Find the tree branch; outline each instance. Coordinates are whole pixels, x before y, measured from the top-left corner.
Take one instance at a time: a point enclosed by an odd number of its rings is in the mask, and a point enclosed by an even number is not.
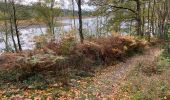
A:
[[[128,10],[137,15],[137,12],[134,10],[130,8],[118,6],[113,5],[109,5],[110,7],[119,9],[123,9]]]

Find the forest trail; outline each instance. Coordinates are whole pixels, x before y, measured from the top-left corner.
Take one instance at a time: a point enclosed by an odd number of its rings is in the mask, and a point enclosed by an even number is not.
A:
[[[149,62],[153,62],[161,54],[163,50],[157,47],[152,47],[154,48],[149,48],[142,54],[136,54],[136,55],[129,58],[124,62],[121,62],[116,65],[112,66],[105,67],[101,69],[96,73],[94,77],[89,77],[78,80],[74,79],[71,79],[71,83],[69,83],[70,86],[68,92],[67,90],[62,91],[58,91],[58,89],[53,88],[55,89],[50,88],[46,90],[42,90],[44,94],[48,93],[50,94],[52,90],[57,92],[57,94],[59,93],[61,97],[59,100],[63,100],[63,98],[68,98],[65,100],[107,100],[107,98],[112,98],[109,100],[114,100],[116,94],[118,89],[118,87],[120,80],[124,79],[128,72],[132,70],[140,63],[145,62],[145,63]],[[32,91],[32,92],[28,90],[23,93],[29,94],[28,95],[36,91]],[[67,89],[64,86],[62,89],[64,88]],[[19,99],[15,99],[13,100],[17,100]],[[1,94],[1,90],[0,92]],[[22,96],[21,97],[22,99]]]
[[[145,54],[137,55],[136,55],[128,59],[124,62],[118,64],[114,66],[110,66],[106,68],[99,73],[95,75],[95,76],[92,80],[92,82],[81,85],[83,84],[81,84],[77,87],[74,87],[75,90],[80,92],[76,93],[77,95],[77,97],[83,98],[85,94],[85,97],[90,98],[96,97],[99,98],[104,98],[109,97],[114,98],[114,94],[116,93],[116,86],[117,82],[125,76],[126,76],[127,72],[128,72],[134,68],[137,64],[144,62],[152,62],[160,55],[163,50],[155,47],[156,48],[150,48],[143,53]]]

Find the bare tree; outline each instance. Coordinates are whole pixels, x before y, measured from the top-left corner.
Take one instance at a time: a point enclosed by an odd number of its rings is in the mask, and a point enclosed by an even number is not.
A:
[[[54,25],[54,8],[55,0],[51,0],[51,7],[50,5],[51,13],[51,31],[53,35],[55,34]]]
[[[5,41],[6,51],[9,51],[8,36],[8,27],[7,22],[8,24],[7,19],[8,21],[7,14],[7,8],[8,10],[7,4],[7,0],[5,0],[5,4],[4,13],[5,22],[4,20],[5,30]]]
[[[138,35],[144,36],[142,35],[144,35],[141,29],[142,22],[141,19],[141,4],[140,0],[135,0],[137,7],[137,11],[136,9],[137,15],[136,13],[137,26],[137,31]]]
[[[72,12],[73,10],[72,14],[73,12],[74,23],[74,27],[76,27],[75,16],[75,9],[74,0],[72,0]]]
[[[80,40],[82,44],[84,41],[84,39],[82,27],[82,12],[81,5],[82,1],[81,0],[77,0],[78,9],[79,21],[79,30]]]
[[[17,22],[16,9],[14,0],[10,0],[12,1],[10,2],[12,7],[13,18],[14,28],[15,26],[15,31],[17,38],[18,43],[19,51],[22,51],[22,49],[21,45],[19,32]]]
[[[151,20],[152,33],[154,36],[155,34],[155,24],[154,26],[155,19],[154,14],[155,16],[155,10],[156,4],[156,0],[154,0],[153,3],[152,11]]]
[[[12,22],[13,20],[10,16],[10,24],[11,36],[13,43],[15,51],[18,52],[17,46],[14,38],[14,34],[13,27],[13,23]]]
[[[150,41],[151,34],[150,21],[150,10],[151,4],[151,0],[148,0],[148,41]]]

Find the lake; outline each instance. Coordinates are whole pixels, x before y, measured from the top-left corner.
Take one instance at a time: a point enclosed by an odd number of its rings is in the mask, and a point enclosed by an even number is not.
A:
[[[47,33],[47,27],[43,25],[33,25],[23,28],[19,28],[19,32],[21,33],[20,37],[21,43],[23,50],[26,50],[35,48],[35,43],[34,38],[35,36],[39,36]],[[83,18],[83,32],[85,36],[94,36],[99,35],[98,30],[98,29],[102,27],[105,22],[106,22],[104,17],[98,17],[100,18],[94,17],[90,17],[92,18]],[[72,30],[74,26],[74,19],[62,19],[58,22],[65,24],[62,26],[55,27],[55,37],[57,37],[59,39],[61,35],[68,32]],[[0,52],[3,52],[5,47],[5,43],[3,41],[5,37],[3,34],[4,34],[4,32],[0,32]],[[75,35],[79,36],[78,35],[79,20],[75,19],[75,29],[77,30],[77,34]],[[13,39],[9,38],[10,45],[12,46],[12,40]],[[100,32],[104,32],[103,30]],[[16,38],[15,36],[15,40],[17,40]],[[11,37],[10,35],[9,37]]]

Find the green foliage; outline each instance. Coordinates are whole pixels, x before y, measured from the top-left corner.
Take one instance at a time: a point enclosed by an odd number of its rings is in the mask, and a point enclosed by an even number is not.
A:
[[[164,39],[164,40],[169,41],[170,39],[170,24],[168,24],[165,26]]]
[[[18,70],[17,69],[12,71],[8,71],[4,70],[6,71],[1,71],[0,74],[0,78],[1,82],[6,81],[16,81],[16,77],[18,74]]]
[[[142,98],[142,93],[140,91],[135,94],[133,96],[131,100],[141,100]]]
[[[59,49],[61,55],[72,55],[70,54],[71,52],[70,51],[72,50],[76,43],[75,39],[73,38],[75,37],[69,36],[65,36],[67,37],[63,38],[60,44]]]
[[[22,82],[23,85],[26,86],[31,89],[42,90],[46,89],[48,86],[46,85],[48,85],[46,81],[44,80],[46,80],[43,75],[39,74],[36,74],[32,76]]]
[[[34,37],[35,41],[36,48],[39,49],[44,47],[48,42],[49,41],[47,37],[50,37],[47,35],[39,35],[41,36]]]
[[[36,4],[33,6],[35,13],[35,19],[36,19],[41,22],[43,22],[50,28],[56,26],[56,22],[54,21],[53,23],[52,20],[53,16],[55,18],[59,16],[60,14],[60,9],[57,7],[51,9],[48,4],[50,3],[42,3],[40,4]]]
[[[162,59],[170,60],[170,53],[166,50],[168,49],[165,49],[165,50],[162,55]],[[168,44],[167,46],[165,48],[167,48]]]
[[[22,5],[16,4],[15,3],[16,12],[16,16],[18,20],[24,20],[28,19],[33,18],[33,15],[32,10],[33,10],[31,6]],[[7,11],[5,12],[10,13],[4,17],[0,18],[1,20],[8,19],[9,19],[10,14],[12,14],[12,4],[8,3],[7,4],[7,10],[6,8],[6,4],[2,2],[0,2],[0,12],[2,12]]]

